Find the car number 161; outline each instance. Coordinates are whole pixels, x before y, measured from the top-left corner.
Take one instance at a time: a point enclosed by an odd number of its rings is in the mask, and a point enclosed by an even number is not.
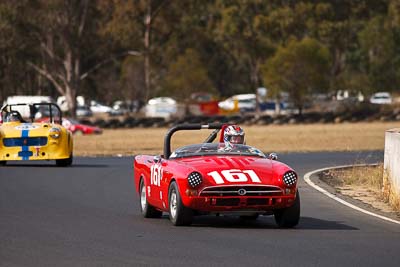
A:
[[[159,164],[155,164],[151,166],[150,183],[151,185],[160,186],[160,182],[162,178],[162,166]]]
[[[220,172],[216,171],[211,172],[207,173],[207,174],[213,178],[216,184],[224,184],[225,182],[226,181],[235,183],[236,182],[246,182],[250,179],[252,182],[257,183],[261,183],[261,181],[257,174],[252,170],[245,170],[231,169],[229,170],[224,170]]]

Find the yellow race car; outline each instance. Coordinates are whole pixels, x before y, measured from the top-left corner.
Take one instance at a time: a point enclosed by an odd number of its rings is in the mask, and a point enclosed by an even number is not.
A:
[[[6,105],[1,109],[0,132],[0,165],[4,165],[9,161],[53,160],[55,160],[57,166],[68,166],[72,164],[73,158],[73,144],[72,133],[62,126],[62,117],[60,108],[56,104],[50,103],[33,103],[31,104],[14,104]]]

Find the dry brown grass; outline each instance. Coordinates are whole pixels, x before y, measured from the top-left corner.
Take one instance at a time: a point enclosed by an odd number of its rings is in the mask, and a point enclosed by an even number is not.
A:
[[[330,170],[322,179],[336,189],[340,193],[362,201],[378,209],[388,212],[395,212],[400,213],[400,197],[393,188],[387,177],[384,174],[383,164],[382,163],[375,166],[357,166],[349,168]]]
[[[335,169],[328,171],[328,177],[334,177],[330,183],[336,186],[341,187],[350,185],[355,186],[366,186],[372,189],[377,190],[381,190],[383,186],[383,165],[382,163],[375,166],[358,166],[349,168],[341,169]]]
[[[242,125],[246,132],[246,136],[247,144],[252,145],[266,152],[299,152],[322,151],[342,151],[365,150],[383,150],[384,146],[384,142],[385,130],[393,128],[400,127],[400,123],[388,122],[375,122],[372,123],[317,124],[299,125],[284,125],[250,126]],[[161,154],[163,149],[163,143],[167,128],[135,128],[133,129],[127,129],[105,130],[102,135],[82,136],[76,136],[74,139],[74,154],[78,156],[93,156],[110,155]],[[210,131],[203,130],[201,131],[193,131],[177,132],[172,139],[172,149],[184,145],[201,142],[207,137]]]

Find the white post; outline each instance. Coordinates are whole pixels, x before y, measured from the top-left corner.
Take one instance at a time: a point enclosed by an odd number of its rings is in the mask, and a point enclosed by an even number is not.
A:
[[[400,127],[395,129],[387,130],[385,134],[385,141],[384,164],[384,170],[388,177],[394,191],[396,191],[400,196]]]

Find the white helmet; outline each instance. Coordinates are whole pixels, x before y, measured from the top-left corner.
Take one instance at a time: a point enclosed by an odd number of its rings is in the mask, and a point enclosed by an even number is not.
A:
[[[226,127],[224,131],[224,139],[225,147],[233,147],[233,144],[244,144],[245,140],[245,134],[243,130],[240,126],[235,125],[231,125],[227,127]]]

